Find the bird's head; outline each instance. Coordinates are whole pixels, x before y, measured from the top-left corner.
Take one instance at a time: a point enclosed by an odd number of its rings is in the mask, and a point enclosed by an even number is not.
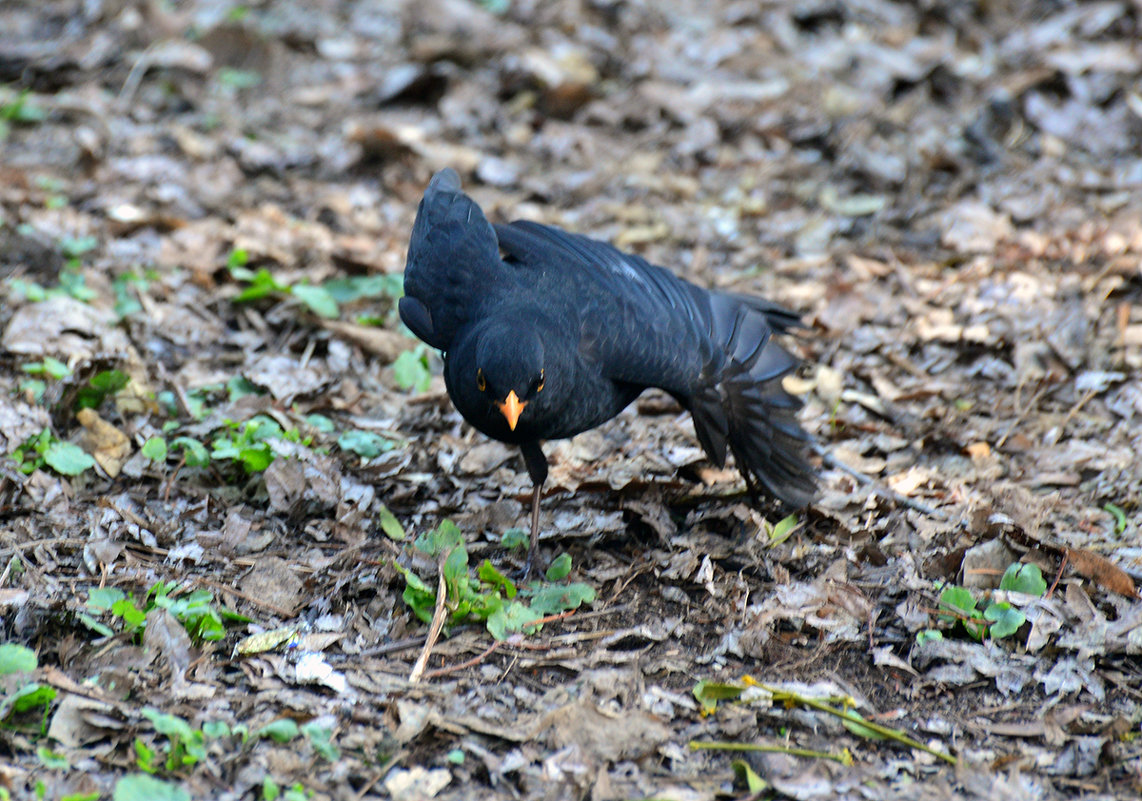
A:
[[[514,431],[526,407],[535,401],[545,387],[544,348],[538,334],[513,325],[508,331],[489,330],[477,341],[474,362],[469,376],[459,376],[460,381],[469,381],[505,418],[510,429]]]

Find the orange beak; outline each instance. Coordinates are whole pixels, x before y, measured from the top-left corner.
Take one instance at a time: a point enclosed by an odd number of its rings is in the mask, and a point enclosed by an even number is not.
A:
[[[519,418],[528,401],[520,401],[513,390],[509,392],[504,402],[496,404],[507,420],[511,431],[515,429]]]

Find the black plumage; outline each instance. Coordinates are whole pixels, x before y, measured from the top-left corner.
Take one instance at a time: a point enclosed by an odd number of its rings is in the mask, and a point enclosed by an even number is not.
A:
[[[492,226],[476,203],[461,191],[459,175],[447,168],[433,177],[421,202],[410,240],[400,318],[421,340],[445,353],[445,379],[450,397],[467,421],[489,437],[520,445],[534,487],[531,524],[532,552],[538,535],[539,498],[548,467],[539,442],[574,436],[615,416],[647,387],[661,387],[691,412],[699,441],[712,462],[721,466],[729,449],[752,490],[756,483],[787,504],[804,507],[815,494],[815,472],[806,457],[808,437],[795,418],[801,403],[783,389],[780,379],[799,363],[772,336],[800,324],[795,314],[760,298],[700,288],[641,258],[592,239],[526,220]]]

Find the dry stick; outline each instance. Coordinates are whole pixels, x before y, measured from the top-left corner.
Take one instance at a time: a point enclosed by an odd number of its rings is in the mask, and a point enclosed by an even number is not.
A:
[[[1069,560],[1069,550],[1063,549],[1063,556],[1055,579],[1050,588],[1045,595],[1044,598],[1048,599],[1052,597],[1054,592],[1057,587],[1062,575]]]
[[[412,683],[418,683],[423,676],[432,650],[440,635],[443,626],[445,614],[446,588],[442,559],[438,566],[438,588],[436,604],[428,635],[423,648],[410,674],[408,681]]]
[[[1052,386],[1059,386],[1043,383],[1013,421],[1004,434],[996,443],[994,447],[997,450],[1002,447],[1009,437],[1032,410],[1036,407],[1037,403],[1044,393]]]
[[[1058,426],[1058,430],[1062,433],[1068,424],[1087,402],[1097,394],[1097,388],[1090,388],[1084,394],[1072,407],[1062,421]]]
[[[425,679],[434,678],[475,666],[483,661],[502,645],[509,642],[505,640],[497,640],[481,654],[461,664],[435,669],[424,674]],[[569,610],[563,613],[547,616],[525,624],[524,627],[536,627],[543,624],[570,617],[575,614],[574,610]],[[546,649],[548,645],[529,645],[525,643],[517,646],[527,649],[538,650]]]
[[[817,447],[817,452],[822,456],[824,464],[829,467],[840,470],[855,478],[859,482],[863,484],[874,484],[874,490],[896,503],[909,508],[936,519],[947,520],[948,516],[928,505],[905,496],[888,487],[882,485],[874,479],[845,464],[823,448]]]

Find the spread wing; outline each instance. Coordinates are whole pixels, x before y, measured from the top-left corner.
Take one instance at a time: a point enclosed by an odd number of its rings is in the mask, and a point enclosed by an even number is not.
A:
[[[506,257],[535,269],[559,270],[561,274],[574,276],[582,318],[582,347],[602,363],[610,379],[645,386],[656,386],[684,397],[712,378],[729,358],[747,360],[763,347],[772,330],[782,331],[799,324],[797,316],[761,298],[704,290],[637,256],[622,252],[606,243],[529,221],[520,221],[494,227]],[[749,339],[750,343],[727,351],[726,345]],[[749,329],[749,336],[741,337],[743,327]]]
[[[697,436],[713,463],[721,465],[730,450],[752,489],[754,478],[775,496],[797,507],[808,503],[815,494],[814,469],[806,459],[805,443],[809,438],[795,419],[800,402],[783,389],[781,377],[795,368],[799,361],[772,338],[772,334],[801,324],[793,313],[759,298],[701,289],[642,259],[595,240],[534,223],[518,222],[496,228],[502,250],[522,267],[561,272],[561,284],[574,291],[581,324],[580,352],[596,360],[611,380],[666,389],[691,411]]]

